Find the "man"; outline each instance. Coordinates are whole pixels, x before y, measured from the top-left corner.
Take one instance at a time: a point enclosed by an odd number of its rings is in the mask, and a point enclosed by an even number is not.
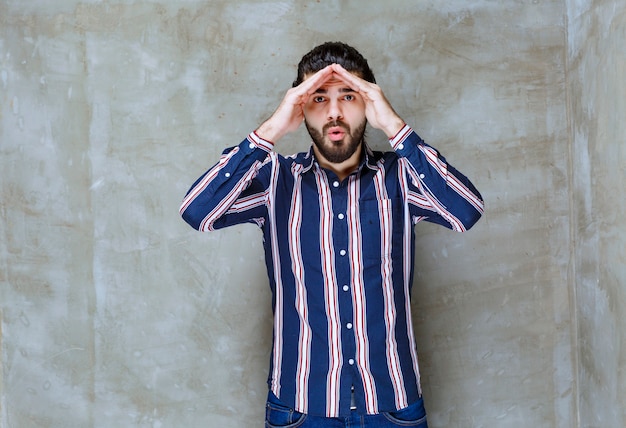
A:
[[[266,417],[267,427],[427,426],[411,318],[410,293],[413,279],[414,225],[424,219],[461,232],[469,229],[483,213],[483,199],[468,179],[454,169],[435,149],[427,145],[395,112],[376,83],[366,60],[351,46],[333,42],[320,45],[304,56],[298,67],[298,77],[272,116],[238,146],[225,150],[219,162],[196,181],[187,194],[180,209],[183,218],[195,229],[207,231],[245,222],[256,223],[263,231],[266,262],[273,299],[274,326]],[[314,143],[308,151],[285,158],[272,149],[281,137],[297,129],[303,120]],[[366,123],[386,133],[393,151],[375,153],[364,142]]]

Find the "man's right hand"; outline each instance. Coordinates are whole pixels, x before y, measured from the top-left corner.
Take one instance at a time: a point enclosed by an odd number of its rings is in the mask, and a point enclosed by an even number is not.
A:
[[[328,66],[303,80],[302,84],[288,90],[281,103],[272,116],[259,127],[256,131],[257,135],[265,140],[274,143],[287,134],[291,132],[296,131],[304,120],[303,106],[308,101],[309,97],[317,91],[333,74],[333,70],[332,66]]]

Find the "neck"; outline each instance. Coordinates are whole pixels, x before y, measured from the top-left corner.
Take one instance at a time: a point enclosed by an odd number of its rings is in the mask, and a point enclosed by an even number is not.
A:
[[[314,144],[313,148],[317,161],[322,168],[330,170],[336,174],[340,181],[342,181],[358,168],[361,158],[363,148],[363,144],[361,144],[350,158],[340,163],[335,163],[328,160],[318,151],[316,146]]]

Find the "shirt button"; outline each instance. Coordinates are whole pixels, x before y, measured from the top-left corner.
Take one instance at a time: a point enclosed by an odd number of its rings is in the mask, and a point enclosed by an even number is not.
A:
[[[402,144],[400,144],[396,147],[400,150],[404,149],[404,145]]]
[[[231,175],[229,172],[226,172],[225,175],[225,177],[229,178]]]
[[[350,329],[348,330],[352,329],[353,326],[352,323],[347,323],[346,325],[347,329]]]
[[[338,218],[341,220],[343,220],[345,216],[343,215],[345,214],[342,213],[338,214]]]
[[[346,250],[341,250],[340,253],[341,256],[345,256],[346,254]]]
[[[423,173],[419,175],[420,179],[424,179],[425,177],[425,176]]]
[[[345,292],[349,291],[349,287],[348,285],[344,285],[343,287],[343,291]]]
[[[249,146],[250,149],[254,149],[255,147],[256,146],[252,143],[250,143]]]
[[[334,181],[333,184],[333,185],[335,188],[339,187],[340,183],[338,181]]]
[[[352,365],[350,366],[354,365],[355,362],[354,359],[349,359],[348,363],[350,364],[348,365]]]

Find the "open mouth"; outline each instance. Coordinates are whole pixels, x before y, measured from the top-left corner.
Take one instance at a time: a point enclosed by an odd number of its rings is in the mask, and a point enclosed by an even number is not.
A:
[[[342,127],[338,126],[334,126],[336,127],[332,127],[327,130],[327,134],[328,138],[332,141],[339,141],[343,139],[346,134],[345,130]]]

